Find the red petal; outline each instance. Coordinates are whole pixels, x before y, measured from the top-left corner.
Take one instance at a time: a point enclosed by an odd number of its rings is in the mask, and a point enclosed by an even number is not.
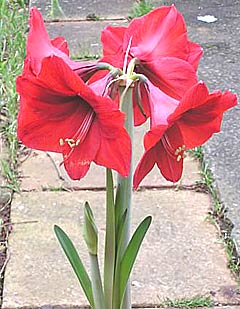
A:
[[[134,174],[133,181],[133,185],[134,189],[137,189],[140,183],[144,178],[153,168],[156,162],[156,155],[155,148],[152,148],[147,151],[144,154],[137,166]]]
[[[122,26],[123,27],[116,27],[108,26],[102,31],[101,35],[101,39],[103,46],[103,55],[105,56],[118,54],[123,52],[123,41],[125,33],[125,32],[127,28]]]
[[[225,111],[237,104],[237,99],[235,95],[229,92],[225,92],[224,94],[218,93],[214,93],[209,95],[207,100],[200,102],[204,103],[188,111],[186,111],[178,121],[178,125],[183,135],[185,144],[188,149],[199,146],[206,142],[213,134],[220,131],[223,114]]]
[[[124,51],[130,39],[132,36],[132,46],[130,50],[132,57],[136,57],[143,61],[150,61],[158,59],[162,57],[176,57],[188,61],[196,67],[196,64],[202,53],[201,47],[196,44],[193,47],[192,42],[188,41],[187,32],[184,20],[182,16],[173,5],[171,6],[164,6],[156,9],[144,16],[134,19],[130,24],[126,32],[124,40]]]
[[[139,18],[134,19],[130,24],[127,31],[125,40],[129,41],[128,37],[133,37],[131,52],[134,56],[142,60],[152,60],[157,58],[160,56],[174,56],[185,59],[186,55],[186,45],[187,40],[186,35],[186,27],[182,15],[176,10],[175,6],[163,6],[152,11],[146,15]]]
[[[184,113],[190,109],[193,109],[204,102],[208,97],[209,93],[205,83],[201,82],[199,82],[185,92],[184,96],[181,99],[178,106],[174,112],[169,118],[168,120],[173,122],[180,117]]]
[[[61,58],[72,68],[76,66],[75,62],[69,59],[68,54],[66,43],[63,44],[63,38],[57,38],[51,41],[46,30],[43,19],[40,12],[35,8],[31,8],[30,13],[30,18],[29,22],[30,26],[30,29],[27,40],[27,58],[31,58],[31,67],[34,73],[38,75],[41,69],[41,65],[43,58],[55,55]],[[61,43],[61,46],[58,45]]]
[[[68,146],[64,147],[63,148],[64,162],[64,166],[66,170],[70,177],[74,180],[78,180],[84,177],[89,169],[91,163],[94,159],[99,148],[100,142],[100,133],[98,123],[94,122],[91,127],[89,131],[85,140],[79,145],[70,150]]]
[[[108,138],[105,136],[101,136],[101,141],[99,150],[96,156],[95,161],[97,164],[102,165],[115,170],[124,177],[128,176],[130,170],[131,150],[131,141],[129,136],[126,130],[123,128],[118,131],[118,135],[114,138]]]
[[[148,93],[149,101],[151,116],[151,127],[154,127],[158,125],[164,125],[168,124],[168,123],[167,119],[169,115],[173,113],[179,103],[179,101],[169,96],[156,87],[149,81],[147,81]]]
[[[134,125],[137,126],[141,125],[142,124],[149,118],[150,114],[149,94],[144,84],[142,83],[138,84],[136,84],[133,91],[133,105],[134,121]],[[139,106],[140,104],[141,108]]]
[[[174,126],[164,131],[164,127],[159,127],[159,134],[157,143],[153,143],[153,147],[147,149],[144,154],[141,160],[136,169],[134,177],[134,188],[137,188],[139,184],[146,175],[150,172],[156,162],[162,174],[166,179],[173,182],[177,182],[181,178],[183,166],[183,159],[182,155],[178,160],[178,155],[176,154],[176,150],[183,145],[183,139],[180,131],[178,127]],[[157,135],[154,137],[156,138],[154,142],[157,140]],[[157,134],[157,130],[153,133]],[[148,136],[149,138],[153,136]]]
[[[189,51],[188,56],[189,57],[185,60],[187,61],[192,65],[195,70],[197,70],[198,65],[201,57],[203,54],[203,48],[199,45],[195,43],[191,42],[188,42]]]
[[[182,133],[184,139],[184,143],[188,149],[199,146],[211,137],[212,134],[220,130],[223,112],[237,104],[237,99],[235,95],[228,92],[222,94],[219,90],[209,95],[206,85],[204,83],[200,82],[189,90],[182,99],[173,114],[169,116],[168,120],[170,124],[177,123]]]
[[[187,90],[197,83],[197,77],[195,72],[192,66],[187,62],[180,59],[168,57],[165,57],[158,60],[153,61],[140,64],[138,71],[146,75],[153,84],[159,88],[168,95],[180,100]]]
[[[165,179],[173,182],[177,182],[181,178],[182,174],[183,166],[183,159],[182,154],[178,160],[178,155],[176,155],[176,151],[178,148],[183,146],[183,138],[179,129],[177,126],[174,126],[167,130],[164,137],[161,140],[156,146],[157,158],[157,164],[161,172]],[[166,143],[165,141],[166,138]]]
[[[79,102],[81,101],[77,99],[70,101],[57,104],[52,101],[38,101],[35,97],[35,99],[21,95],[20,110],[18,116],[18,138],[26,145],[31,148],[47,151],[51,151],[62,152],[62,149],[59,143],[60,139],[71,138],[78,129],[90,107],[85,104]],[[49,99],[57,99],[57,97],[49,97]]]
[[[154,127],[153,127],[145,134],[144,139],[144,146],[145,150],[148,150],[156,145],[161,139],[163,135],[166,131],[168,129],[168,125],[159,125]]]
[[[52,38],[51,43],[52,45],[64,53],[68,56],[69,56],[69,52],[67,40],[66,42],[65,38],[61,37],[57,37],[53,39]]]

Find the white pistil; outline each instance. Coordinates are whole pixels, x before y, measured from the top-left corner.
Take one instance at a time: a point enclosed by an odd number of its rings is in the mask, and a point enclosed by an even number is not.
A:
[[[133,37],[131,37],[128,44],[125,55],[123,67],[123,74],[126,74],[127,66],[128,58],[131,46],[132,38]]]

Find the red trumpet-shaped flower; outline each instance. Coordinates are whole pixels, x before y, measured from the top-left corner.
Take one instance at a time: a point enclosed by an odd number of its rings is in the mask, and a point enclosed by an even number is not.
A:
[[[125,69],[131,59],[136,58],[136,65],[135,72],[143,74],[148,77],[151,82],[172,97],[179,99],[184,95],[185,91],[191,87],[197,82],[196,71],[199,60],[202,54],[202,48],[198,45],[188,40],[184,19],[174,6],[165,6],[154,10],[146,15],[142,17],[132,20],[128,27],[116,27],[108,26],[102,31],[103,57],[100,61],[106,62],[118,68]]]
[[[157,105],[155,101],[154,107],[151,111],[151,127],[144,137],[144,142],[145,152],[136,169],[134,177],[134,187],[137,188],[142,179],[149,173],[156,163],[165,179],[175,182],[181,178],[183,165],[184,151],[201,145],[209,139],[213,133],[220,131],[222,117],[224,112],[237,104],[237,99],[235,95],[227,91],[223,93],[216,91],[210,95],[205,84],[201,82],[190,89],[180,101],[169,115],[166,123],[164,118],[162,118],[161,113],[164,109],[159,101]],[[170,105],[174,106],[174,102],[169,98]]]
[[[31,59],[25,63],[25,67],[22,75],[17,78],[17,90],[20,95],[20,111],[18,117],[18,137],[24,144],[31,148],[47,151],[51,151],[63,153],[63,158],[64,165],[69,175],[73,179],[80,179],[86,174],[92,161],[99,165],[114,169],[123,176],[127,176],[130,168],[131,142],[129,137],[124,127],[124,114],[120,112],[116,104],[110,99],[97,95],[90,87],[86,85],[78,75],[71,69],[63,58],[52,55],[41,60],[38,73],[33,69]]]

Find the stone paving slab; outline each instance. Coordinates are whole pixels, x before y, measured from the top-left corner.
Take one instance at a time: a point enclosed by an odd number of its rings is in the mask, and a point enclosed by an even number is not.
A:
[[[105,188],[105,168],[92,163],[89,172],[84,178],[79,181],[74,181],[70,179],[61,163],[62,161],[62,155],[55,153],[48,153],[32,150],[32,152],[28,159],[20,165],[21,181],[21,191],[43,191],[48,190],[52,191],[62,189],[71,190],[96,189]],[[164,178],[160,173],[157,167],[152,170],[141,183],[140,187],[177,187],[192,187],[202,180],[199,168],[199,162],[189,155],[184,159],[184,167],[182,179],[175,184],[164,179]],[[116,180],[116,173],[113,174]]]
[[[176,299],[201,295],[214,295],[214,299],[225,303],[230,299],[222,291],[236,290],[236,282],[231,276],[226,264],[226,258],[222,244],[217,239],[215,227],[207,222],[206,218],[210,205],[209,195],[188,191],[162,190],[148,190],[135,193],[133,201],[134,206],[133,217],[134,226],[145,216],[151,214],[154,218],[153,223],[141,250],[131,279],[134,304],[159,304],[167,298]],[[9,308],[14,309],[29,305],[32,309],[43,305],[60,306],[86,305],[86,301],[68,264],[53,234],[53,225],[58,224],[68,233],[76,245],[84,261],[86,261],[85,247],[81,238],[82,207],[85,200],[89,201],[96,216],[99,228],[100,238],[103,242],[104,226],[102,221],[104,216],[104,192],[77,191],[73,194],[66,192],[33,192],[16,195],[12,205],[12,214],[13,230],[9,242],[11,257],[6,269],[3,300],[3,309]],[[235,296],[231,299],[231,303],[238,303]]]
[[[101,32],[104,28],[110,24],[109,21],[83,21],[79,22],[55,22],[47,23],[46,26],[47,29],[51,38],[58,36],[63,36],[67,40],[70,50],[70,55],[75,58],[82,58],[86,57],[95,56],[100,57],[102,54],[102,47],[100,41],[101,36]],[[120,21],[112,21],[111,25],[116,26],[120,26],[127,25],[127,20],[122,20]]]
[[[76,20],[89,18],[89,16],[95,16],[98,18],[124,18],[128,16],[133,5],[134,1],[130,0],[119,0],[109,1],[93,0],[95,1],[83,0],[79,1],[73,0],[58,0],[61,6],[65,16],[65,18],[70,19],[76,19]],[[31,0],[31,6],[35,6],[40,9],[46,19],[50,19],[49,13],[51,9],[51,0]]]

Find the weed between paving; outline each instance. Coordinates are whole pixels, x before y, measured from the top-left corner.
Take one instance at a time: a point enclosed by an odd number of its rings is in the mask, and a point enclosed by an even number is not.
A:
[[[4,272],[8,259],[7,243],[8,237],[11,231],[10,210],[11,199],[13,190],[17,190],[18,180],[16,171],[17,163],[17,159],[18,143],[16,135],[16,119],[18,108],[18,95],[15,88],[15,82],[16,78],[21,72],[25,55],[25,47],[27,24],[28,12],[27,7],[23,0],[13,0],[11,1],[0,1],[0,74],[1,78],[0,95],[0,151],[1,149],[0,158],[0,297],[2,302],[2,295]]]

